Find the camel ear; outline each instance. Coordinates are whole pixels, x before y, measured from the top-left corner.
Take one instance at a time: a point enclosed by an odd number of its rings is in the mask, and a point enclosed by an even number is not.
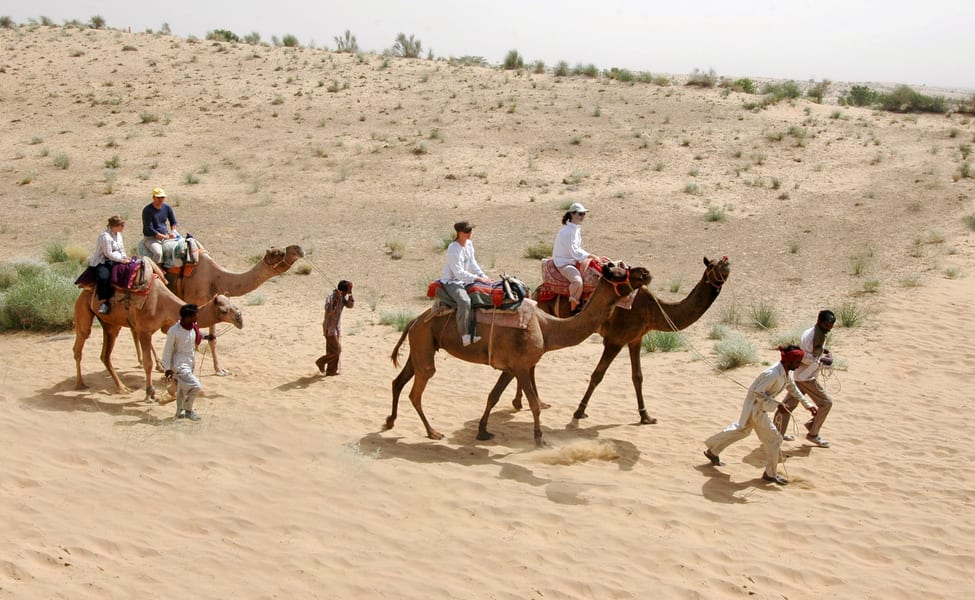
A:
[[[705,256],[704,255],[703,262],[705,266],[710,266],[710,263],[707,257]]]

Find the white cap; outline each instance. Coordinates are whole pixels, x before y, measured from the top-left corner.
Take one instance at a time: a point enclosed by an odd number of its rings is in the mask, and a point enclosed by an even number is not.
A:
[[[568,212],[581,213],[586,213],[589,211],[580,203],[576,202],[571,204],[568,209]]]

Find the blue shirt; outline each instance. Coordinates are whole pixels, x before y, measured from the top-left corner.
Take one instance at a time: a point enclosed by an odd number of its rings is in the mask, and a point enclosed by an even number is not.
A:
[[[171,206],[164,202],[157,210],[154,205],[150,203],[142,210],[143,234],[146,237],[150,237],[154,238],[157,234],[168,235],[171,228],[177,225],[175,214]]]

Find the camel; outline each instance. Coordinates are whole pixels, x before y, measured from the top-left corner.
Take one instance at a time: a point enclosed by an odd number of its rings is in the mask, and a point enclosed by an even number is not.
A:
[[[76,366],[76,388],[82,389],[86,388],[81,371],[81,363],[84,344],[91,333],[93,320],[97,316],[103,328],[103,345],[101,358],[120,393],[126,393],[130,391],[121,381],[111,362],[111,354],[118,335],[122,327],[130,327],[144,356],[150,356],[152,334],[159,329],[167,330],[169,326],[179,321],[179,309],[186,303],[165,287],[162,271],[150,261],[146,261],[153,266],[153,282],[141,307],[120,298],[123,292],[118,292],[110,313],[105,315],[95,313],[97,305],[93,306],[93,291],[91,287],[84,288],[75,303],[74,316],[76,338],[73,349]],[[242,312],[223,295],[218,295],[201,307],[198,316],[199,327],[212,327],[217,323],[224,322],[231,323],[238,328],[243,327]],[[143,365],[146,375],[146,401],[156,399],[151,377],[152,367],[148,359]]]
[[[409,335],[410,351],[403,369],[392,382],[392,411],[385,424],[385,429],[392,429],[396,418],[400,391],[411,378],[416,377],[409,395],[430,439],[442,439],[442,435],[431,427],[422,409],[422,395],[428,381],[435,373],[435,353],[441,348],[457,358],[469,362],[489,365],[502,372],[488,397],[486,407],[478,426],[477,440],[488,440],[494,437],[487,429],[489,415],[510,380],[516,379],[528,398],[534,421],[534,438],[536,445],[542,445],[542,433],[540,423],[540,406],[534,373],[536,364],[546,352],[577,345],[593,333],[611,314],[617,301],[651,280],[648,269],[640,267],[631,268],[622,263],[606,263],[603,275],[585,308],[572,318],[562,319],[535,309],[526,329],[508,328],[491,328],[483,332],[482,341],[463,347],[456,327],[454,313],[435,315],[430,308],[408,324],[395,347],[391,358],[397,367],[399,350],[405,338]]]
[[[200,258],[190,276],[177,276],[169,278],[167,285],[171,291],[186,302],[201,305],[207,302],[219,293],[231,297],[241,296],[255,290],[266,281],[275,276],[287,272],[299,258],[304,257],[304,252],[299,245],[291,245],[284,249],[272,247],[267,250],[262,260],[249,270],[243,273],[231,272],[219,266],[205,250],[200,254]],[[208,342],[214,370],[219,375],[226,375],[227,371],[220,369],[216,349],[216,339],[215,324],[210,324],[209,328],[210,338]],[[136,343],[139,365],[143,363],[142,347]],[[133,337],[137,333],[133,329]]]
[[[603,338],[604,349],[600,359],[591,376],[588,388],[573,416],[577,419],[588,418],[585,410],[595,389],[602,380],[606,371],[625,345],[629,350],[632,380],[636,395],[641,424],[655,424],[657,419],[649,416],[646,410],[642,391],[643,379],[641,360],[642,337],[649,331],[671,331],[682,330],[694,323],[706,312],[717,298],[730,273],[730,267],[727,257],[714,261],[704,257],[705,272],[686,298],[674,303],[659,301],[647,287],[639,289],[630,310],[618,309],[599,327],[598,332]],[[549,301],[539,302],[538,308],[550,314],[565,316],[569,311],[568,301],[557,297]],[[515,408],[521,409],[521,390],[519,389],[513,402]],[[537,289],[533,296],[537,299],[538,293]]]

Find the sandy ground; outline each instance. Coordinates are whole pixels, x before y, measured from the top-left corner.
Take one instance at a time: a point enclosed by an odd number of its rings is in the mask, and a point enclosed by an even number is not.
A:
[[[200,237],[220,264],[241,272],[270,245],[301,244],[307,255],[292,271],[235,300],[245,310],[244,330],[220,329],[219,353],[229,376],[216,377],[207,354],[198,354],[201,423],[173,421],[173,402],[147,406],[131,340],[123,335],[113,355],[129,393],[117,393],[99,360],[100,330],[89,339],[81,366],[89,389],[75,390],[72,332],[0,335],[0,598],[590,598],[968,598],[975,589],[975,473],[961,439],[972,400],[967,388],[975,363],[975,235],[962,220],[975,212],[972,179],[953,180],[975,127],[965,115],[900,115],[798,101],[755,112],[742,109],[746,95],[454,66],[447,63],[196,42],[165,36],[24,27],[0,32],[0,148],[0,260],[40,259],[51,242],[88,249],[111,213],[136,220],[152,186],[166,187],[184,229]],[[393,311],[421,312],[426,284],[443,266],[438,244],[455,220],[472,219],[480,263],[494,275],[507,271],[537,284],[538,261],[524,257],[527,246],[553,240],[564,205],[580,200],[593,210],[583,230],[587,248],[652,270],[652,291],[670,302],[685,296],[702,274],[701,256],[730,256],[732,277],[711,309],[685,332],[689,350],[644,355],[645,390],[656,425],[640,426],[626,356],[612,365],[581,421],[571,418],[602,349],[599,337],[544,357],[537,370],[546,448],[533,447],[530,412],[512,410],[507,394],[491,418],[492,442],[476,441],[477,423],[497,372],[441,354],[423,406],[445,440],[431,441],[405,397],[394,429],[383,431],[395,369],[389,356],[400,334],[379,321]],[[763,362],[775,361],[774,338],[812,323],[818,309],[851,307],[867,315],[861,327],[836,327],[830,342],[842,365],[825,384],[837,402],[823,430],[832,448],[784,443],[786,487],[761,482],[762,452],[754,436],[726,450],[722,469],[704,461],[702,440],[737,418],[746,387],[764,365],[717,372],[710,328],[736,310],[744,317],[762,304],[773,307],[780,321],[772,333],[741,324]],[[324,379],[312,363],[322,351],[321,304],[338,279],[355,280],[357,306],[344,315],[343,375]],[[61,152],[71,159],[67,170],[52,164]],[[723,212],[726,220],[707,221],[707,210]],[[138,240],[137,225],[126,232],[127,245]]]

